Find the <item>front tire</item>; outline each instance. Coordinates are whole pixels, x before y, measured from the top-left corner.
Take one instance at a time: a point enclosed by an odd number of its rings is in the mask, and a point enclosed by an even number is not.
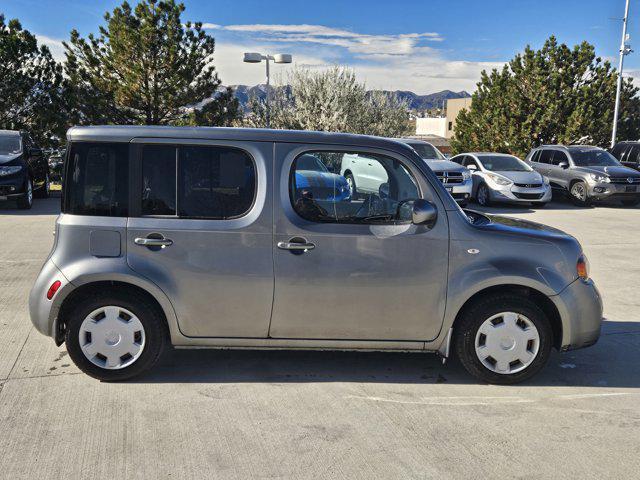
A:
[[[488,188],[483,182],[478,188],[476,195],[476,199],[479,205],[486,207],[491,206],[491,202],[490,193]]]
[[[352,200],[356,199],[357,195],[357,186],[354,178],[352,174],[348,172],[345,176],[350,192],[351,198]]]
[[[139,294],[115,291],[95,294],[83,299],[72,308],[65,319],[67,325],[65,341],[69,355],[76,365],[86,374],[103,381],[120,381],[129,379],[138,375],[149,369],[157,362],[167,343],[168,334],[166,324],[162,315],[156,306]]]
[[[493,295],[486,297],[475,303],[465,310],[454,328],[455,336],[454,348],[464,367],[473,376],[485,382],[495,384],[513,384],[521,382],[533,376],[543,368],[548,360],[553,341],[550,323],[543,311],[527,297],[515,294],[506,293]]]
[[[25,192],[17,201],[17,205],[19,209],[27,210],[32,208],[33,204],[33,187],[31,179],[28,177],[25,183]]]
[[[572,202],[576,205],[585,207],[590,205],[590,200],[588,194],[588,189],[587,184],[583,181],[579,180],[572,183],[570,189],[570,195]]]

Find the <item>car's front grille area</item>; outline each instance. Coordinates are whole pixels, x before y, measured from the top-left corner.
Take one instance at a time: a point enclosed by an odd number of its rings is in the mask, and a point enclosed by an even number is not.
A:
[[[616,184],[638,185],[640,185],[640,176],[638,177],[632,176],[634,177],[610,177],[610,179],[611,183]]]
[[[527,200],[536,200],[541,199],[544,194],[542,193],[528,193],[512,192],[517,198]]]
[[[448,185],[462,184],[464,180],[461,172],[436,171],[435,173],[438,178],[443,184]]]
[[[530,184],[518,183],[513,184],[518,187],[525,188],[538,188],[542,187],[542,184],[540,183]]]

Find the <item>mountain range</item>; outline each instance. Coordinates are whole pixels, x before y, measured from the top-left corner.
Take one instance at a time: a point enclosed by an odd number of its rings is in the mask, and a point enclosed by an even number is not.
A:
[[[462,98],[466,98],[471,96],[467,91],[454,92],[450,90],[446,90],[426,95],[419,95],[410,91],[389,91],[383,90],[383,92],[397,95],[401,100],[406,100],[411,110],[424,111],[436,108],[442,108],[444,101],[448,99]],[[230,85],[245,112],[248,108],[249,99],[253,96],[263,99],[266,97],[266,85],[260,84],[255,86],[241,85]]]

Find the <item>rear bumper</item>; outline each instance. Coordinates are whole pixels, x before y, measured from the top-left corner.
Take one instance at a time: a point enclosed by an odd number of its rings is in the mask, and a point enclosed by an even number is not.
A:
[[[56,320],[63,300],[73,288],[73,286],[51,260],[48,260],[42,268],[30,292],[29,299],[29,311],[31,320],[36,329],[44,335],[56,338]],[[61,281],[61,285],[51,300],[47,299],[47,293],[50,287],[57,280]]]
[[[558,309],[562,322],[562,334],[561,351],[572,350],[589,346],[596,343],[600,335],[602,320],[603,308],[602,299],[598,290],[592,280],[585,281],[577,279],[557,295],[550,297]]]

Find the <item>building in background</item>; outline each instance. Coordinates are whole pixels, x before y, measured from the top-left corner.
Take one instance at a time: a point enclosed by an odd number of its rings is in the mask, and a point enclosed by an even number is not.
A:
[[[434,135],[448,139],[452,138],[455,132],[456,119],[461,110],[470,108],[472,99],[470,97],[466,98],[448,99],[446,102],[446,115],[442,117],[432,117],[416,118],[416,136],[427,135]]]

